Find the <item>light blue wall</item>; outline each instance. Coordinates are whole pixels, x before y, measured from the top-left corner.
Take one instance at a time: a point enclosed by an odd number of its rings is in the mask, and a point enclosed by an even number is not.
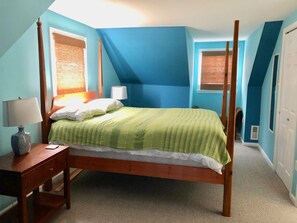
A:
[[[44,44],[45,54],[46,68],[47,80],[48,92],[49,96],[52,96],[52,90],[51,69],[50,56],[50,36],[49,29],[50,27],[58,29],[78,35],[82,36],[87,38],[87,53],[88,85],[88,90],[98,90],[98,45],[99,37],[95,29],[92,28],[60,15],[49,10],[48,10],[41,16],[41,20],[43,23],[43,30]],[[104,94],[106,97],[110,96],[111,86],[120,84],[119,80],[113,68],[104,47],[102,53],[103,61],[103,72]]]
[[[119,79],[115,71],[111,62],[105,49],[103,45],[102,53],[103,75],[103,96],[107,98],[111,97],[111,87],[114,86],[120,86],[121,84]]]
[[[260,130],[261,128],[260,134],[259,143],[262,148],[269,158],[273,163],[274,155],[274,151],[275,133],[270,132],[268,128],[269,106],[268,102],[270,99],[271,84],[272,72],[272,57],[265,77],[262,88],[262,94],[261,113]],[[282,52],[283,30],[290,25],[295,22],[297,22],[297,11],[293,13],[283,21],[282,27],[274,50],[273,55],[280,54],[280,58],[282,56]],[[297,177],[297,173],[295,170],[293,179],[292,190],[291,192],[296,196]],[[297,160],[297,143],[295,149],[295,160]],[[278,97],[278,89],[277,91],[276,100]],[[297,135],[296,140],[297,142]],[[280,75],[280,73],[277,74]],[[278,79],[279,82],[279,76]]]
[[[216,111],[220,116],[222,107],[222,91],[204,91],[198,90],[198,86],[199,72],[199,54],[201,50],[212,50],[216,49],[225,50],[226,48],[226,42],[196,42],[195,45],[194,73],[193,86],[192,91],[193,97],[191,106],[195,105],[202,108],[210,109]],[[242,76],[243,68],[245,41],[239,41],[238,62],[237,78],[236,101],[236,107],[242,107],[242,99],[241,94],[242,94],[241,90],[242,86]],[[232,49],[232,42],[230,42],[230,49]]]
[[[0,28],[1,32],[0,39],[0,58],[14,43],[42,13],[51,5],[54,0],[25,0],[27,1],[19,0],[0,0]]]
[[[34,23],[21,37],[0,59],[0,103],[0,154],[3,154],[11,151],[10,140],[11,135],[17,132],[17,127],[3,127],[2,101],[14,99],[18,98],[19,96],[24,98],[33,97],[39,98],[39,81],[38,74],[39,70],[37,50],[37,37],[36,26]],[[40,142],[40,125],[38,124],[24,126],[26,131],[31,132],[32,142]],[[10,197],[0,196],[0,210],[16,199]]]
[[[11,135],[17,132],[17,127],[2,127],[3,120],[2,107],[2,101],[7,100],[14,99],[20,96],[25,98],[28,97],[36,97],[39,99],[40,92],[39,85],[39,66],[37,42],[37,27],[35,22],[6,52],[0,59],[0,102],[0,155],[11,151],[10,140]],[[49,34],[49,26],[57,28],[87,37],[88,60],[89,82],[89,88],[92,90],[97,90],[98,56],[98,37],[97,32],[93,29],[84,25],[49,11],[40,16],[43,23],[43,27],[46,67],[49,99],[52,93],[51,84],[50,69]],[[104,80],[106,94],[110,93],[110,86],[119,84],[118,79],[104,50],[103,54]],[[31,132],[32,142],[37,143],[41,141],[40,128],[39,124],[25,126],[26,131]],[[0,211],[16,199],[8,197],[0,196]]]

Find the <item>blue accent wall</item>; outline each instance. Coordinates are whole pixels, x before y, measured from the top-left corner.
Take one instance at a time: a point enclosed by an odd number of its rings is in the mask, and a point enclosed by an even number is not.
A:
[[[160,108],[158,107],[167,108],[177,107],[186,108],[189,106],[188,101],[189,95],[189,91],[190,91],[189,87],[181,86],[156,85],[131,84],[126,84],[128,93],[128,97],[127,101],[123,101],[125,105],[131,105],[134,107],[143,107]]]
[[[216,111],[220,116],[222,107],[222,95],[223,97],[222,91],[216,91],[198,90],[198,81],[200,77],[199,74],[199,59],[200,61],[199,55],[201,50],[226,50],[226,42],[196,42],[195,45],[194,73],[192,93],[192,99],[191,106],[197,106],[202,108],[209,109]],[[242,81],[243,63],[244,59],[244,55],[245,41],[239,41],[238,62],[237,78],[236,101],[236,107],[242,107],[241,95]],[[230,48],[232,51],[232,42],[230,42]]]
[[[250,140],[251,125],[260,125],[261,94],[262,92],[262,86],[266,73],[279,33],[283,21],[277,21],[275,22],[266,22],[263,27],[264,28],[260,27],[256,32],[256,34],[251,36],[252,39],[251,42],[258,42],[259,34],[261,31],[261,36],[259,41],[258,46],[252,44],[252,47],[257,47],[256,55],[255,55],[253,63],[247,65],[251,66],[246,69],[251,70],[250,74],[246,74],[249,78],[247,89],[246,107],[244,115],[245,119],[245,123],[244,128],[245,128],[245,132],[243,136],[245,142],[257,142],[257,140]],[[252,50],[253,54],[256,51]]]
[[[98,29],[104,45],[122,85],[128,86],[128,100],[123,103],[130,106],[151,107],[189,107],[189,91],[191,71],[188,66],[192,63],[187,59],[192,57],[191,46],[188,42],[191,37],[187,36],[186,27],[150,27],[146,28],[122,28]],[[174,96],[178,96],[169,102],[166,102],[165,98],[170,98]],[[157,97],[152,97],[153,94]]]
[[[281,59],[282,51],[283,32],[285,28],[294,23],[297,22],[297,10],[295,12],[288,16],[283,22],[280,33],[277,40],[274,50],[270,59],[270,61],[262,87],[261,113],[260,118],[260,131],[259,144],[270,160],[274,163],[275,144],[274,146],[275,138],[275,131],[273,132],[269,130],[268,122],[269,112],[269,106],[271,87],[272,71],[273,61],[272,59],[274,55],[279,54]],[[294,169],[292,188],[291,193],[295,196],[297,195],[296,191],[297,181],[297,171]],[[297,159],[297,143],[295,146],[295,153],[294,155],[296,161]],[[278,76],[278,80],[281,74],[280,71],[280,65],[279,63]],[[278,95],[279,91],[277,89],[276,102],[276,106],[277,104]],[[297,142],[297,135],[296,140]]]
[[[0,58],[0,118],[0,122],[3,123],[2,105],[2,101],[14,99],[20,97],[36,97],[39,99],[40,92],[39,85],[39,68],[36,21],[20,37]],[[87,37],[88,61],[89,81],[89,88],[92,90],[97,90],[98,56],[98,41],[99,37],[96,30],[82,24],[66,18],[50,11],[46,11],[41,17],[43,24],[43,36],[45,51],[45,55],[47,78],[49,98],[52,92],[51,85],[51,76],[49,41],[49,27],[53,27]],[[104,87],[107,91],[106,94],[110,92],[110,86],[119,84],[120,83],[108,58],[105,51],[103,52],[104,82]],[[0,155],[11,151],[10,139],[11,135],[17,132],[17,127],[3,127],[1,123],[0,126]],[[25,130],[31,133],[32,143],[37,143],[41,141],[40,124],[25,125]],[[16,199],[12,198],[13,197],[0,196],[0,211],[7,206]],[[2,30],[9,30],[9,26]]]

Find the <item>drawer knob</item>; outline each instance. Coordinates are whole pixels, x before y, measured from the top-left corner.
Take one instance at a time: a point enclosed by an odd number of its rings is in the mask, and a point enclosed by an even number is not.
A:
[[[51,171],[52,171],[55,169],[53,168],[48,169]]]

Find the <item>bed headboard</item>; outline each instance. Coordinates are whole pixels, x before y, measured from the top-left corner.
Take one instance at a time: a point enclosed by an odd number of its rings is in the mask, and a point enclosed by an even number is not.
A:
[[[97,93],[94,91],[90,91],[88,92],[84,92],[67,94],[55,96],[52,100],[52,106],[50,111],[48,114],[49,116],[54,112],[66,106],[67,105],[77,103],[85,103],[94,99],[97,98]]]

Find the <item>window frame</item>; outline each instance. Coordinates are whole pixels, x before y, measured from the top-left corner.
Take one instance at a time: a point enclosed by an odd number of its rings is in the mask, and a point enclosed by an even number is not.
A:
[[[268,121],[268,128],[271,133],[274,133],[276,125],[276,120],[275,120],[277,105],[276,106],[277,101],[278,85],[279,70],[280,62],[280,54],[278,53],[274,54],[273,53],[272,60],[271,79],[270,84],[270,93],[269,102]],[[275,73],[275,86],[274,86],[273,85],[274,75]],[[272,104],[273,106],[273,114],[272,111]],[[274,96],[274,100],[272,100],[273,98],[273,94]],[[274,92],[273,91],[273,86],[274,87]],[[277,57],[277,62],[276,60]],[[272,120],[272,124],[271,122]]]
[[[86,46],[84,49],[84,64],[85,64],[84,68],[85,88],[87,92],[88,90],[88,69],[87,60],[87,39],[86,37],[75,34],[65,31],[56,28],[50,27],[49,26],[50,44],[50,54],[51,62],[51,70],[52,88],[53,96],[57,96],[57,84],[56,65],[56,57],[55,42],[53,33],[55,33],[80,40],[84,41]]]
[[[202,48],[198,50],[198,67],[197,90],[199,92],[214,93],[218,93],[223,91],[219,89],[201,89],[202,67],[202,52],[208,51],[206,52],[220,51],[225,52],[226,50],[226,48]],[[232,48],[229,47],[229,53],[232,52]],[[229,87],[228,88],[229,90]]]

